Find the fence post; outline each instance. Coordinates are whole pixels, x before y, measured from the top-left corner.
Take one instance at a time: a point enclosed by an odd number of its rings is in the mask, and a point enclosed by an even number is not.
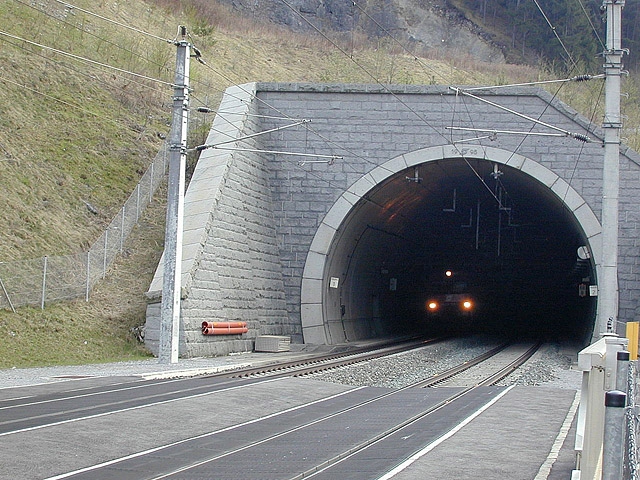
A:
[[[154,160],[151,164],[150,168],[149,185],[149,204],[153,203],[152,202],[154,188],[155,180],[155,173],[154,175],[155,167],[155,160],[156,162],[155,158]]]
[[[121,230],[120,241],[120,252],[122,255],[123,251],[124,239],[125,233],[124,235],[125,229],[125,221],[126,203],[122,208]]]
[[[165,141],[163,152],[163,175],[166,173],[167,169],[167,144]]]
[[[602,480],[620,480],[622,477],[623,455],[624,423],[626,402],[627,396],[623,391],[614,390],[606,392],[605,399],[605,423],[603,449],[603,463]]]
[[[90,256],[91,250],[87,250],[87,259],[86,278],[86,282],[85,301],[87,302],[89,301],[90,281],[90,264],[91,258]]]
[[[136,189],[136,223],[138,223],[140,214],[140,183],[138,183]]]
[[[43,268],[42,285],[41,304],[41,308],[43,311],[45,306],[46,290],[46,278],[47,274],[48,258],[49,257],[45,256],[43,258]]]
[[[103,280],[106,276],[107,262],[107,258],[108,238],[109,229],[108,227],[105,231],[104,249],[103,258],[103,267],[102,278]]]

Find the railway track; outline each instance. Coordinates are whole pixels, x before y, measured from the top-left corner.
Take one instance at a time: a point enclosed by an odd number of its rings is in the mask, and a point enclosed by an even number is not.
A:
[[[224,411],[240,399],[262,406],[256,412],[243,414],[237,419],[214,416],[216,421],[190,435],[179,434],[174,430],[166,430],[167,441],[156,443],[130,439],[132,450],[126,453],[75,461],[46,477],[52,480],[88,478],[122,478],[122,472],[127,472],[127,478],[237,478],[250,479],[350,478],[341,473],[344,469],[353,470],[353,462],[358,462],[373,449],[403,447],[390,456],[403,459],[445,434],[432,425],[445,430],[468,416],[507,391],[504,387],[488,387],[516,367],[513,359],[500,367],[501,373],[492,368],[485,381],[473,385],[430,389],[426,396],[417,387],[442,385],[445,380],[440,376],[399,389],[387,390],[346,387],[291,378],[324,369],[329,369],[425,346],[424,341],[408,345],[340,355],[336,358],[307,360],[303,365],[278,366],[218,376],[156,382],[137,382],[83,389],[0,403],[0,434],[8,447],[14,438],[20,442],[45,440],[49,432],[57,436],[75,426],[101,425],[95,431],[105,428],[106,419],[130,418],[131,413],[172,412],[180,405],[192,405],[187,411],[202,410],[204,404],[213,406],[212,411]],[[331,390],[286,408],[279,407],[269,410],[266,398],[289,405],[286,396],[301,389]],[[505,346],[468,363],[460,371],[470,371],[469,364],[480,365],[514,348]],[[174,428],[185,429],[193,419],[185,416]],[[260,458],[259,465],[247,465],[247,459]],[[377,472],[388,470],[392,465],[376,465]],[[447,372],[448,381],[455,377],[452,372]],[[370,472],[361,478],[376,478]],[[273,392],[277,388],[288,393]],[[398,435],[405,439],[398,443]]]
[[[214,376],[227,376],[231,378],[240,378],[298,376],[303,376],[337,368],[346,367],[397,354],[402,353],[432,345],[446,340],[446,338],[435,338],[431,339],[421,339],[398,342],[372,348],[361,348],[344,352],[321,355],[303,359],[252,368],[246,368],[229,374],[225,372]]]
[[[442,372],[428,379],[415,383],[412,387],[477,386],[488,386],[496,384],[508,376],[524,364],[540,347],[541,343],[505,343],[469,361]]]
[[[200,377],[142,381],[126,381],[103,386],[92,386],[84,388],[73,388],[67,391],[0,401],[0,437],[22,430],[43,428],[49,425],[69,422],[88,417],[106,415],[120,411],[125,411],[173,401],[182,398],[205,395],[235,384],[241,380],[254,383],[265,380],[305,375],[311,373],[369,361],[373,359],[408,351],[441,341],[443,339],[415,340],[399,342],[373,348],[361,348],[339,353],[327,354],[304,358],[291,361],[252,368],[246,368]]]

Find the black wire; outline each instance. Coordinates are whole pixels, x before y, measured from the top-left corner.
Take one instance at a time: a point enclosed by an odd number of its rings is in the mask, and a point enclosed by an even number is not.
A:
[[[103,42],[141,59],[145,60],[157,67],[161,67],[169,74],[169,70],[165,65],[153,62],[151,59],[124,47],[106,38],[100,36],[90,30],[81,29],[77,24],[67,21],[57,17],[52,14],[41,9],[32,3],[29,4],[21,0],[13,0],[13,1],[44,15],[58,22],[80,31],[85,35],[85,34],[93,37]],[[37,4],[41,6],[43,4]]]

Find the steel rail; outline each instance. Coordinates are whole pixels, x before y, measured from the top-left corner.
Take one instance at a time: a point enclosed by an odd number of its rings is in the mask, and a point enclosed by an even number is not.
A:
[[[258,367],[251,367],[231,372],[223,372],[212,375],[232,378],[262,376],[293,376],[297,377],[369,361],[375,359],[421,348],[425,346],[444,341],[447,337],[442,337],[425,340],[418,340],[397,342],[374,348],[366,347],[338,353],[328,354]]]
[[[420,412],[409,417],[382,431],[378,432],[341,452],[337,453],[330,458],[323,458],[321,462],[291,476],[288,480],[302,480],[323,472],[337,464],[402,430],[422,420],[448,406],[453,402],[473,392],[481,386],[490,385],[496,382],[498,373],[502,378],[514,370],[515,365],[524,363],[540,345],[534,345],[506,367],[501,368],[500,372],[494,372],[478,384],[460,389],[456,389],[440,401]],[[395,396],[404,391],[422,386],[423,382],[417,382],[405,387],[389,391],[318,418],[275,433],[256,442],[244,445],[227,452],[221,452],[213,457],[203,458],[186,465],[179,466],[170,471],[150,478],[157,480],[164,478],[171,478],[175,475],[183,475],[191,470],[210,465],[217,461],[228,459],[230,455],[238,454],[252,448],[312,426],[324,421],[353,411],[359,408],[367,408],[376,402]],[[510,345],[504,344],[464,364],[462,371],[468,368],[467,363],[479,364],[494,356]],[[496,393],[496,397],[502,395],[504,391]]]
[[[416,382],[411,386],[416,387],[431,387],[451,378],[479,364],[496,355],[505,349],[511,344],[505,343],[472,359],[433,376],[431,378]]]
[[[90,387],[47,395],[25,398],[26,402],[19,402],[14,399],[0,403],[0,412],[14,412],[10,417],[5,414],[0,420],[0,437],[30,429],[44,428],[49,425],[66,423],[122,411],[205,395],[236,385],[235,381],[242,379],[256,381],[303,375],[307,372],[333,368],[343,365],[367,361],[371,359],[417,348],[443,339],[435,339],[406,342],[406,339],[374,348],[364,347],[340,353],[320,355],[258,367],[252,367],[206,375],[200,375],[186,378],[124,383],[113,386]],[[222,379],[220,383],[206,382],[212,378]]]
[[[526,362],[540,347],[542,343],[536,343],[506,366],[495,372],[476,384],[454,393],[426,410],[367,440],[345,452],[339,454],[317,466],[289,478],[288,480],[300,480],[312,477],[316,474],[324,471],[374,444],[423,419],[436,412],[455,401],[469,394],[480,387],[492,386],[506,377]],[[466,370],[472,366],[477,365],[496,355],[511,344],[504,344],[473,359],[443,373],[444,374],[453,370],[458,370],[458,372],[449,374],[447,378]],[[418,387],[423,388],[428,382],[420,381],[395,391],[390,394]],[[465,366],[473,361],[474,365]]]
[[[153,478],[165,478],[174,474],[183,474],[191,470],[228,458],[233,455],[284,436],[318,424],[318,423],[352,411],[358,408],[367,408],[374,403],[398,394],[398,393],[420,385],[421,381],[403,388],[387,392],[350,405],[307,422],[288,427],[265,437],[256,442],[247,443],[219,453],[213,457],[204,456],[198,460],[192,458],[190,462],[181,465],[177,464],[171,470],[156,474]],[[370,438],[364,438],[344,451],[335,453],[330,459],[323,458],[321,463],[314,466],[307,465],[304,472],[297,472],[291,479],[299,479],[311,476],[336,464],[403,429],[423,419],[445,407],[455,400],[469,394],[481,385],[476,385],[460,389],[452,389],[453,393],[442,400],[420,412],[416,412],[408,418],[395,422],[383,431],[374,432]],[[125,464],[121,462],[144,460],[145,453],[141,452],[134,459],[131,455],[110,461],[108,465]],[[368,355],[390,355],[399,351],[408,350],[409,346],[378,349],[386,352],[379,351]],[[200,435],[180,440],[180,448],[186,448],[189,442],[195,442],[193,451],[197,451],[197,443],[204,435]],[[170,457],[172,448],[178,448],[174,443],[153,448],[153,455],[165,451]],[[276,372],[263,380],[272,382],[276,377],[293,376],[291,372],[277,371],[276,366],[272,366]],[[501,346],[481,356],[485,359],[497,354],[497,350],[503,350],[507,346]],[[60,475],[53,478],[70,478],[82,473],[78,471]],[[509,366],[501,369],[502,373],[507,370],[513,371],[513,366],[518,362],[512,362]],[[96,471],[101,469],[103,465],[96,465],[85,470]],[[495,372],[481,384],[492,384],[485,382],[498,381],[493,379]],[[527,351],[529,358],[533,353],[533,347]],[[305,369],[317,369],[319,366],[310,366]],[[425,342],[413,342],[413,344],[423,345]],[[347,358],[348,363],[356,360]],[[217,434],[212,432],[205,437]],[[340,363],[336,360],[332,363]],[[323,368],[329,368],[326,364]],[[297,375],[301,374],[298,370]]]

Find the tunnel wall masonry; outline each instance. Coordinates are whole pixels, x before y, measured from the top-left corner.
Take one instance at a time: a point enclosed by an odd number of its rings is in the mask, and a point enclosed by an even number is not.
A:
[[[455,132],[444,127],[460,127],[545,132],[544,127],[477,101],[455,95],[448,87],[266,83],[259,83],[229,89],[219,110],[239,112],[225,121],[217,115],[207,144],[279,127],[300,118],[310,119],[309,129],[302,126],[255,137],[247,144],[257,149],[344,156],[331,165],[302,157],[257,153],[208,150],[203,153],[185,200],[185,232],[187,257],[183,262],[183,341],[180,349],[184,356],[220,354],[250,349],[255,334],[289,334],[295,342],[325,343],[326,339],[322,294],[327,288],[323,261],[347,213],[369,191],[392,174],[425,163],[459,156],[459,147],[471,158],[485,158],[485,151],[492,151],[489,160],[523,170],[553,190],[576,216],[596,253],[599,248],[602,169],[601,132],[571,109],[542,90],[525,87],[483,92],[491,101],[572,132],[590,135],[596,142],[584,144],[571,138],[505,135],[473,145],[451,146],[452,141],[477,135],[469,132]],[[629,149],[621,156],[620,233],[620,321],[640,320],[640,267],[638,256],[637,206],[640,202],[640,156]],[[199,335],[199,322],[204,319],[243,320],[250,322],[250,333],[240,338],[211,341]],[[147,312],[147,343],[153,351],[157,346],[161,266],[148,293],[151,300]],[[303,337],[303,317],[309,318]],[[269,117],[252,117],[247,114],[261,114]]]
[[[185,197],[185,241],[183,262],[180,349],[180,355],[189,357],[221,355],[241,351],[251,351],[256,335],[289,334],[296,329],[289,324],[286,310],[282,266],[276,240],[270,191],[268,163],[258,155],[240,151],[225,151],[210,149],[203,152]],[[227,112],[225,119],[217,118],[206,144],[215,144],[260,131],[259,122],[251,114],[254,106],[250,86],[239,87],[222,102],[220,109]],[[159,302],[161,298],[162,270],[160,266],[150,289],[145,342],[155,354],[158,347],[160,315]],[[247,321],[249,330],[248,334],[233,336],[202,336],[201,325],[204,321]]]
[[[308,173],[300,185],[311,188],[318,186],[317,177],[326,181],[321,198],[314,194],[314,201],[332,204],[350,188],[355,192],[352,203],[388,174],[386,168],[401,169],[403,161],[410,166],[455,155],[455,149],[434,154],[434,158],[424,158],[425,147],[450,144],[452,138],[462,138],[445,131],[444,126],[456,126],[541,132],[548,130],[531,122],[487,105],[455,97],[446,87],[392,86],[393,95],[376,86],[338,86],[281,84],[260,84],[258,90],[261,100],[295,117],[301,115],[312,119],[311,128],[319,135],[271,137],[261,140],[267,149],[286,144],[289,148],[326,153],[333,151],[320,137],[332,138],[346,150],[345,159],[332,166],[315,165],[311,168],[297,168],[285,159],[273,159],[274,199],[286,197],[290,205],[306,201],[309,193],[288,191],[285,172],[294,172],[298,179],[303,169]],[[527,172],[556,192],[576,214],[594,248],[599,248],[602,168],[601,132],[575,111],[543,91],[530,88],[515,88],[506,93],[486,92],[491,101],[572,132],[587,134],[594,138],[594,143],[584,144],[568,137],[542,137],[500,136],[487,144],[502,152],[493,161],[501,162]],[[621,219],[634,210],[633,202],[639,203],[639,156],[628,150],[621,158],[621,171],[634,173],[623,178],[620,207]],[[295,218],[282,211],[276,213],[281,250],[287,249],[290,242],[295,242],[297,250],[304,250],[313,227],[296,222]],[[620,320],[625,321],[636,319],[637,300],[640,296],[640,277],[638,271],[621,277]],[[289,316],[300,322],[300,294],[296,283],[287,288],[287,305]],[[619,261],[622,270],[637,263],[637,252],[625,247],[622,241]],[[305,262],[299,258],[287,262],[287,276],[304,276]],[[337,229],[337,220],[323,218],[323,207],[308,210],[311,215],[317,213],[316,225],[326,223]],[[317,326],[317,340],[326,334]],[[304,306],[318,312],[316,303]],[[391,159],[398,164],[380,167]],[[626,226],[621,222],[621,236],[625,235]],[[315,273],[313,260],[308,266]],[[322,235],[324,245],[329,240]],[[314,246],[306,246],[313,252]]]

